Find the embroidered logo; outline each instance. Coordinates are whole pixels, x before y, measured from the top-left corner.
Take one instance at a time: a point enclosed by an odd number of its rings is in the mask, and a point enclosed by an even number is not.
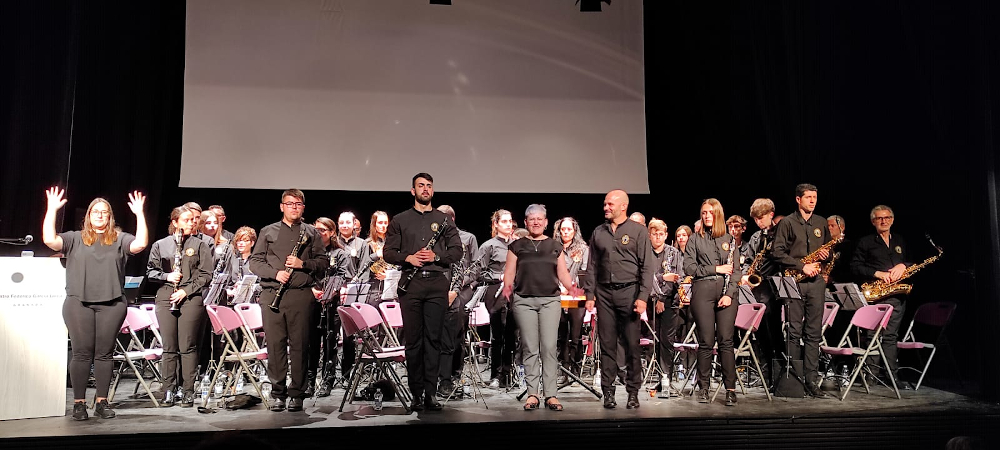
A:
[[[817,238],[821,238],[822,236],[822,231],[819,229],[821,228],[815,228],[813,232],[813,233]]]
[[[624,245],[627,245],[630,241],[630,237],[626,234],[624,235],[623,235],[621,239],[621,243]]]
[[[897,254],[901,254],[902,253],[902,249],[901,246],[896,245],[895,250]]]
[[[730,244],[727,242],[726,242],[722,244],[722,247],[723,251],[729,251],[730,249]]]
[[[190,257],[191,255],[192,257],[195,253],[195,250],[192,248],[188,248],[185,250],[185,254]]]
[[[437,232],[439,228],[439,224],[435,222],[430,225],[430,230],[431,228],[432,232]]]

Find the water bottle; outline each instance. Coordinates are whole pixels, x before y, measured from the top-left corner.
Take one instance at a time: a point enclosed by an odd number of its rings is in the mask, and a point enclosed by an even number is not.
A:
[[[203,377],[201,381],[201,399],[207,399],[209,395],[209,390],[211,382],[211,378],[207,372]]]
[[[270,396],[271,388],[271,384],[268,382],[263,382],[261,385],[261,393],[264,398],[269,398]]]
[[[517,370],[519,387],[525,387],[525,370],[523,365],[519,365]]]
[[[463,384],[462,391],[465,396],[470,396],[471,394],[471,387],[469,383],[467,382],[463,382]]]
[[[236,382],[236,394],[240,394],[243,393],[244,385],[244,378],[242,374],[240,374]]]
[[[214,393],[215,397],[221,397],[223,393],[223,389],[226,382],[226,374],[221,374],[214,387],[215,388]]]
[[[685,379],[685,372],[684,366],[681,362],[678,366],[678,369],[677,374],[678,380],[682,380]]]
[[[383,396],[381,388],[376,388],[374,395],[374,411],[381,411],[383,408]]]
[[[601,385],[601,374],[599,369],[595,374],[594,377],[594,386],[600,387]]]

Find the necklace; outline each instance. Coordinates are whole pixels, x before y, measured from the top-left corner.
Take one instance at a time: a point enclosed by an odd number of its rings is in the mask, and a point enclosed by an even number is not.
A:
[[[539,246],[543,239],[535,240],[536,239],[532,239],[528,239],[532,245],[536,254],[539,250]]]

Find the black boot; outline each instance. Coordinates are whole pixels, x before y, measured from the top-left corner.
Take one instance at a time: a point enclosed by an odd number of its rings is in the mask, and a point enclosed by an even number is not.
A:
[[[728,406],[736,406],[737,402],[737,398],[735,390],[727,390],[726,393],[726,401],[725,405]]]
[[[615,393],[614,389],[608,389],[603,391],[604,408],[609,409],[613,409],[617,406],[615,399]]]

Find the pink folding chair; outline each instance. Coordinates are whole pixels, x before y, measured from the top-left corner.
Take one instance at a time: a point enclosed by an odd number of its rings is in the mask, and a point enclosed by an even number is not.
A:
[[[886,304],[876,304],[862,307],[855,311],[850,325],[836,347],[826,346],[821,346],[820,350],[824,353],[833,356],[854,356],[856,360],[855,366],[846,385],[841,400],[845,399],[859,374],[863,371],[871,373],[867,360],[869,356],[879,355],[883,354],[881,335],[892,314],[893,306]],[[870,331],[874,334],[866,346],[855,346],[851,344],[849,337],[853,329],[861,329]],[[897,399],[901,399],[896,382],[891,370],[886,365],[886,370],[892,383],[892,388],[896,395]],[[863,382],[866,392],[871,393],[866,379],[862,377]],[[881,358],[885,365],[885,359]],[[833,377],[840,377],[838,374]]]
[[[337,308],[345,334],[359,336],[362,342],[361,351],[352,376],[341,403],[339,411],[343,412],[343,407],[350,400],[353,404],[353,399],[362,379],[366,374],[370,374],[370,379],[374,382],[376,377],[387,380],[393,388],[396,398],[400,401],[407,413],[411,412],[412,398],[408,389],[394,369],[392,363],[405,363],[405,351],[401,348],[384,348],[376,333],[384,324],[380,315],[371,305],[361,304],[372,309],[376,314],[365,313],[366,308],[358,308],[351,306],[341,306]]]
[[[640,317],[641,322],[645,325],[646,329],[650,332],[651,338],[640,337],[639,344],[645,354],[647,349],[651,357],[642,360],[643,366],[643,379],[642,383],[644,387],[650,380],[654,373],[662,376],[663,372],[658,361],[656,346],[660,343],[655,331],[649,323],[646,311],[643,311]]]
[[[767,398],[770,402],[772,399],[757,356],[753,346],[753,340],[756,340],[754,335],[760,325],[766,309],[766,305],[762,303],[739,304],[735,323],[735,327],[742,332],[742,337],[738,346],[734,349],[735,357],[750,357],[753,363],[758,376],[762,383]],[[712,398],[713,403],[716,397],[722,389],[722,383],[720,383]],[[740,383],[745,395],[746,391],[741,380],[737,376],[737,381]]]
[[[260,304],[255,303],[242,303],[232,306],[241,321],[244,338],[243,350],[256,351],[266,351],[266,347],[261,347],[257,340],[258,336],[263,336],[263,324]]]
[[[152,363],[162,358],[162,348],[146,349],[136,332],[152,327],[152,321],[147,313],[135,307],[128,307],[125,319],[119,331],[123,334],[128,334],[130,338],[127,345],[123,345],[122,340],[116,340],[116,351],[113,357],[113,361],[119,363],[108,395],[109,402],[113,401],[114,395],[126,365],[131,368],[139,383],[145,390],[148,396],[155,406],[159,407],[158,401],[153,394],[149,383],[143,375],[142,366],[147,363],[156,380],[162,384],[162,378]]]
[[[391,346],[401,346],[398,336],[398,330],[402,329],[403,325],[403,321],[399,302],[395,301],[386,301],[379,304],[378,306],[388,330],[387,335],[389,339],[387,344]]]
[[[162,347],[162,338],[159,332],[159,327],[158,320],[155,313],[155,304],[150,303],[148,304],[140,304],[139,309],[145,312],[151,321],[151,325],[149,329],[154,336],[154,341],[150,343],[149,348],[157,348]]]
[[[821,332],[821,340],[820,345],[828,345],[826,338],[825,333],[833,324],[841,306],[835,302],[824,302],[824,311]]]
[[[260,396],[264,404],[265,409],[269,407],[268,400],[263,394],[259,378],[256,373],[249,368],[247,361],[267,360],[267,350],[247,351],[242,351],[237,347],[235,337],[242,331],[243,323],[238,314],[233,310],[227,307],[216,305],[205,305],[211,325],[213,333],[222,336],[225,343],[223,352],[218,361],[209,389],[211,392],[217,382],[223,365],[227,362],[239,364],[235,375],[230,382],[234,382],[245,373]],[[203,401],[206,407],[208,403],[209,398],[205,397]],[[253,336],[244,336],[244,340],[253,339]]]
[[[932,349],[922,369],[911,367],[902,367],[898,368],[916,371],[920,376],[914,390],[919,389],[925,376],[930,364],[939,348],[947,347],[952,358],[953,367],[958,367],[945,334],[946,328],[950,322],[958,305],[952,302],[932,302],[919,306],[902,340],[897,343],[897,349],[902,350],[913,350],[919,354],[919,349]],[[932,342],[926,341],[917,341],[914,335],[914,324],[922,325],[924,331],[930,332],[937,328],[937,337]]]

